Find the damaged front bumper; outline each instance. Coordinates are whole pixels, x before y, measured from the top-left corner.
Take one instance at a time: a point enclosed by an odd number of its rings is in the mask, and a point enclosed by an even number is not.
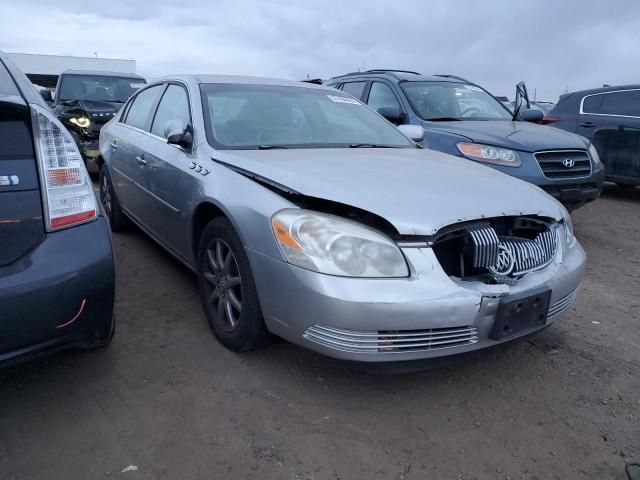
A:
[[[586,254],[576,241],[570,249],[564,244],[551,264],[544,269],[527,274],[514,285],[491,285],[476,281],[463,281],[450,277],[442,270],[431,248],[404,248],[403,252],[412,268],[408,278],[384,279],[347,278],[320,274],[297,267],[252,250],[248,251],[266,324],[271,332],[289,341],[332,357],[360,362],[387,362],[425,359],[460,354],[494,346],[526,336],[549,325],[572,305],[583,275]],[[541,289],[551,289],[547,320],[542,325],[496,340],[492,332],[501,300],[525,296]]]

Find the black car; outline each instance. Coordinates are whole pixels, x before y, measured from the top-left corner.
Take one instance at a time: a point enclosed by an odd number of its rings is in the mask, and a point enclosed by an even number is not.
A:
[[[325,83],[352,95],[397,125],[418,125],[424,128],[424,139],[418,141],[427,148],[469,159],[536,185],[557,199],[570,211],[598,198],[604,179],[604,169],[589,142],[580,136],[537,124],[544,117],[541,111],[525,107],[530,103],[523,84],[519,84],[516,93],[516,106],[512,111],[479,85],[453,75],[425,75],[409,71],[379,69],[362,72],[355,72],[330,79]]]
[[[125,74],[113,72],[67,70],[60,75],[57,83],[55,99],[51,107],[60,120],[71,133],[90,171],[97,171],[96,159],[98,155],[98,145],[99,133],[102,126],[113,117],[126,101],[138,88],[146,83],[143,77],[133,74]]]
[[[0,53],[0,365],[52,351],[72,347],[89,348],[108,344],[114,334],[114,264],[109,226],[102,214],[91,182],[79,152],[70,134],[53,114],[29,81],[5,55]]]
[[[554,109],[549,112],[544,119],[545,123],[567,131],[577,133],[591,140],[606,168],[606,180],[614,182],[622,186],[633,186],[640,185],[640,85],[629,85],[625,86],[612,86],[575,92],[563,95]]]

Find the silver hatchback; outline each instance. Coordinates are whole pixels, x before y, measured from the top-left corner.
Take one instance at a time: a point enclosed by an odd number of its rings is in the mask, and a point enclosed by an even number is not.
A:
[[[349,95],[325,86],[260,78],[223,76],[178,76],[147,85],[100,131],[100,196],[113,230],[124,228],[130,219],[198,275],[200,293],[206,316],[217,338],[229,349],[240,351],[258,348],[273,334],[322,353],[339,358],[371,362],[410,360],[456,354],[491,346],[535,333],[552,323],[571,306],[584,273],[585,253],[574,237],[567,210],[539,188],[467,160],[420,148],[390,123]]]

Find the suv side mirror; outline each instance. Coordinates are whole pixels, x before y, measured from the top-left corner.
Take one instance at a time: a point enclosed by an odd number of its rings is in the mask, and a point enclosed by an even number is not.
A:
[[[538,123],[542,121],[544,114],[542,111],[535,109],[525,109],[519,113],[519,117],[523,120],[529,122],[533,122]]]
[[[397,125],[401,124],[405,120],[405,115],[400,108],[394,107],[383,107],[377,109],[377,113],[378,113],[386,119],[391,122]]]
[[[170,120],[165,124],[164,134],[169,144],[174,144],[186,149],[192,148],[193,142],[193,137],[190,125],[186,125],[180,120]]]
[[[416,142],[421,142],[424,138],[425,132],[423,127],[419,125],[400,125],[396,127],[407,137]]]

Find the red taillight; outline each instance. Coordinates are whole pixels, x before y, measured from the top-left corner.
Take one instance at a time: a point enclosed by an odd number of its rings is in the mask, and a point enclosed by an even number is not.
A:
[[[558,122],[560,119],[556,117],[543,117],[542,121],[540,122],[544,125],[550,124],[553,123]]]
[[[41,174],[47,229],[51,231],[84,223],[97,217],[98,209],[94,189],[81,156],[70,134],[60,122],[47,110],[37,105],[31,105],[36,150]]]

